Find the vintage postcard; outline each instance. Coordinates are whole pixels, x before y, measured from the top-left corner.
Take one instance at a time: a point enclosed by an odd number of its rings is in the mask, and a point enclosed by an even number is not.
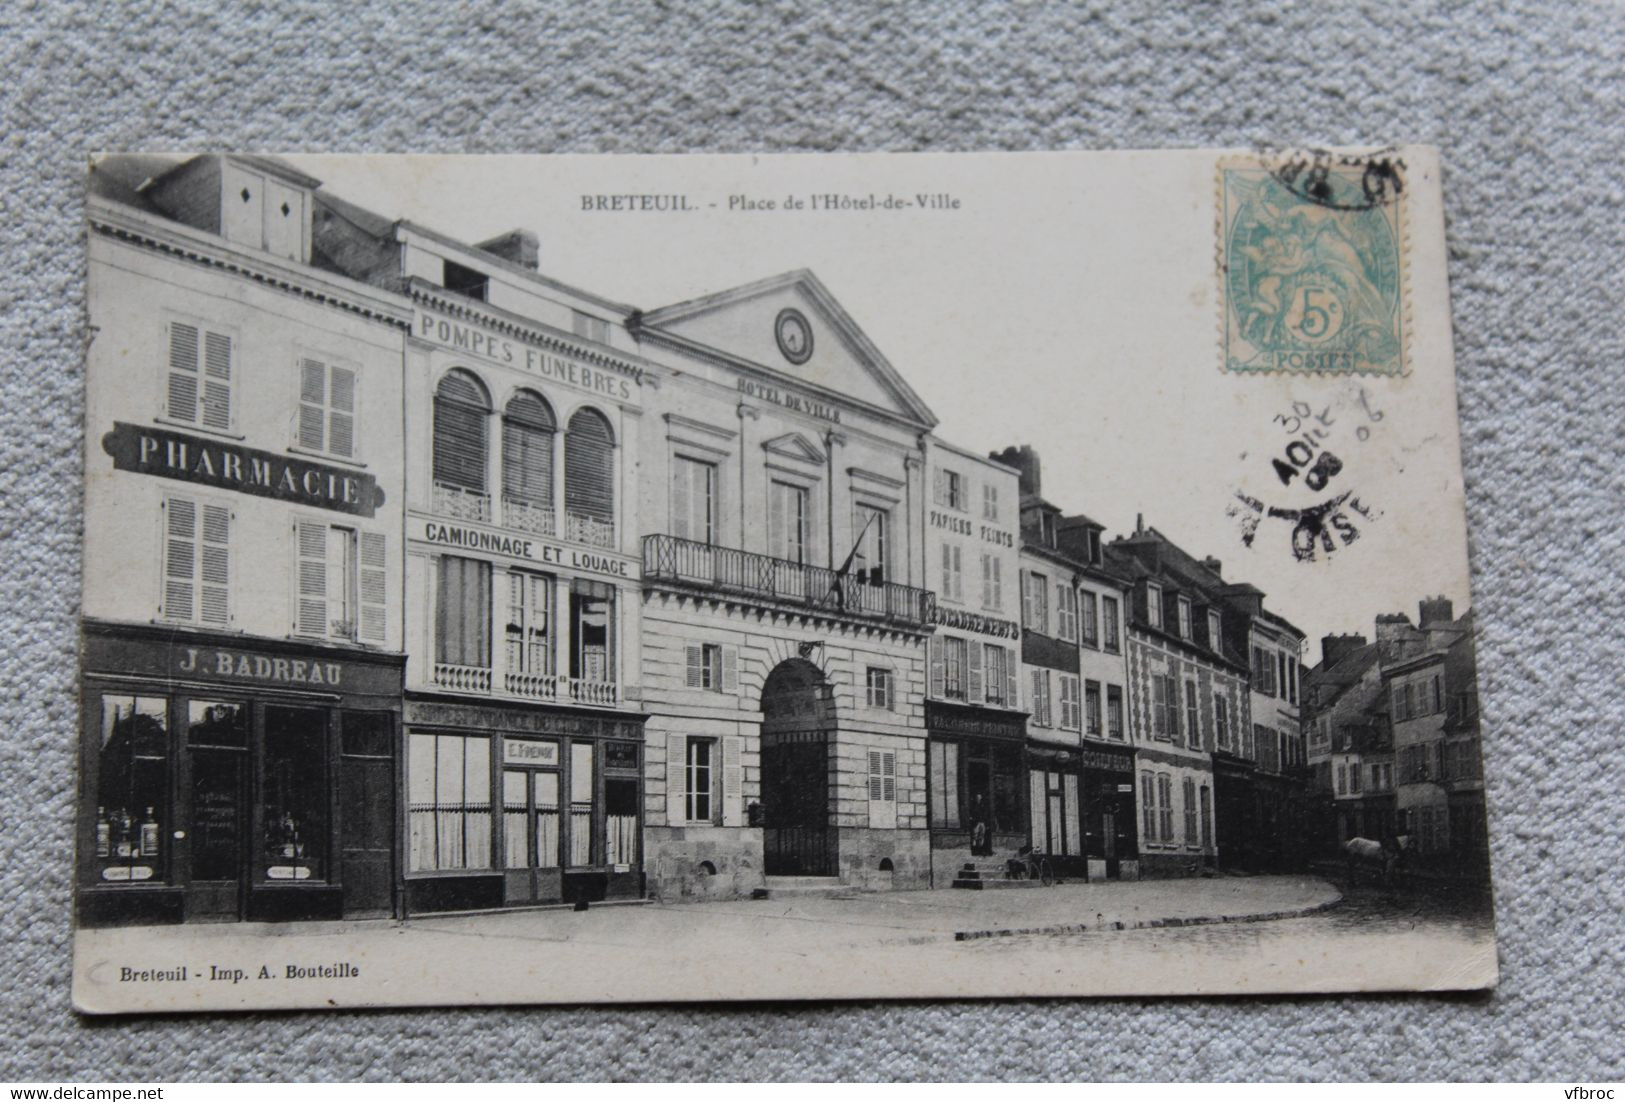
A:
[[[1048,154],[476,157],[103,154],[89,163],[84,561],[73,997],[84,1012],[453,1004],[1479,989],[1496,983],[1484,775],[1437,152],[1403,148]]]

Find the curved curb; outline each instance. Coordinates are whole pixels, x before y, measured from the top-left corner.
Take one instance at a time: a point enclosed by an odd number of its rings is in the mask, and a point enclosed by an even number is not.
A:
[[[1274,921],[1308,916],[1337,907],[1344,902],[1345,896],[1340,891],[1335,899],[1304,908],[1229,916],[1198,916],[1186,918],[1175,917],[1131,922],[1114,921],[1096,924],[1076,923],[1022,928],[958,931],[953,934],[954,941],[965,941],[1007,937],[1051,935],[1182,927]]]

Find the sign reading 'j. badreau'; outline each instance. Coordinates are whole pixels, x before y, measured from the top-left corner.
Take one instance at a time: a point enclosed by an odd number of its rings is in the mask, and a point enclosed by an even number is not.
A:
[[[372,475],[165,429],[115,422],[114,429],[102,438],[102,447],[113,459],[116,468],[324,508],[371,518],[385,497]]]

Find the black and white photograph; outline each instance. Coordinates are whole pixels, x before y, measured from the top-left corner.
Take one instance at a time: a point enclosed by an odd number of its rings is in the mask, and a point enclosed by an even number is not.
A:
[[[83,562],[72,999],[86,1013],[432,1005],[1487,990],[1497,982],[1485,773],[1438,152],[1403,146],[1006,154],[439,156],[107,153],[88,162]]]

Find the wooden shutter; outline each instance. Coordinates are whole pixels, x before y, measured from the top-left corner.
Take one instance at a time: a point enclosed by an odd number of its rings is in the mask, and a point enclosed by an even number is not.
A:
[[[1006,684],[1005,706],[1011,708],[1019,708],[1018,690],[1017,653],[1013,648],[1002,648],[1005,652],[1004,664]]]
[[[327,540],[328,526],[322,523],[302,520],[296,522],[297,598],[295,629],[298,634],[325,636],[328,628],[326,588],[327,574]]]
[[[686,789],[685,766],[686,740],[684,736],[672,734],[667,736],[666,801],[666,812],[669,825],[678,826],[686,822],[686,810],[685,805]]]
[[[984,697],[984,686],[982,645],[971,640],[967,645],[968,689],[968,702],[975,704],[982,704]]]
[[[224,626],[229,623],[229,538],[231,519],[230,509],[224,506],[204,504],[201,509],[200,574],[199,581],[200,603],[200,621],[211,625]]]
[[[233,371],[233,342],[230,335],[209,331],[204,333],[204,356],[201,405],[201,422],[205,427],[225,431],[231,427],[230,406],[230,393]]]
[[[482,390],[472,377],[460,371],[452,371],[441,381],[434,402],[433,447],[433,477],[436,482],[477,492],[484,492],[486,487],[487,425],[489,406]]]
[[[1181,733],[1180,714],[1180,688],[1177,676],[1169,675],[1165,679],[1167,688],[1166,690],[1169,733],[1177,742]]]
[[[686,668],[686,687],[692,689],[704,688],[703,681],[704,649],[702,645],[689,644],[685,646]]]
[[[938,468],[933,471],[933,501],[940,506],[946,503],[946,495],[945,486],[946,482],[944,469]]]
[[[690,525],[692,461],[679,457],[674,459],[672,478],[671,508],[672,512],[672,535],[682,539],[693,539],[691,523]]]
[[[868,798],[872,803],[883,799],[882,790],[882,781],[881,752],[877,750],[868,750],[867,755],[868,769],[867,773],[868,793]]]
[[[569,512],[608,524],[613,522],[613,447],[608,425],[601,415],[591,410],[580,410],[571,418],[565,441],[565,506]]]
[[[729,736],[722,739],[722,809],[724,826],[743,826],[742,757],[742,738],[735,736]]]
[[[386,536],[380,533],[360,533],[358,537],[359,545],[359,639],[364,642],[383,644],[386,635],[387,579],[387,555]]]
[[[735,694],[739,691],[738,678],[738,647],[734,645],[724,645],[721,649],[721,688],[723,692]]]
[[[330,380],[328,448],[332,454],[345,457],[352,457],[355,451],[356,375],[352,369],[334,366],[329,369]]]
[[[945,690],[945,666],[943,637],[934,634],[929,640],[928,655],[931,696],[938,699],[943,698]]]
[[[326,442],[325,419],[327,372],[325,363],[305,356],[300,362],[300,392],[297,439],[300,446],[308,449],[323,450]]]
[[[164,593],[161,613],[169,619],[190,620],[194,618],[196,601],[197,508],[190,500],[171,498],[165,501]]]
[[[553,455],[556,424],[552,411],[541,397],[529,391],[520,391],[508,403],[504,411],[502,427],[502,448],[503,493],[531,504],[550,508],[553,501]]]
[[[194,424],[198,419],[201,388],[200,369],[200,332],[196,326],[173,320],[168,326],[168,367],[165,400],[165,413],[168,418]]]

